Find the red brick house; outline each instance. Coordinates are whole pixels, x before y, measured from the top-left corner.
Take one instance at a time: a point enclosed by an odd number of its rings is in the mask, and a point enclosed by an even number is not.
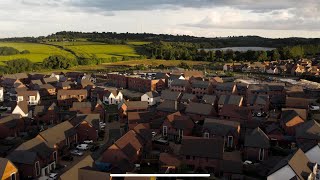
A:
[[[194,94],[184,93],[180,100],[180,104],[181,103],[185,105],[189,104],[191,102],[197,102],[198,100],[197,96]]]
[[[1,163],[0,170],[0,179],[5,180],[19,180],[19,175],[17,167],[9,160],[5,158],[0,158],[0,165]]]
[[[240,124],[239,122],[223,120],[213,119],[206,118],[208,119],[205,119],[204,123],[202,127],[202,133],[204,138],[210,138],[219,137],[223,138],[224,142],[224,147],[227,148],[234,148],[238,146],[238,144],[240,137]]]
[[[191,92],[199,97],[201,97],[206,94],[210,95],[211,94],[213,93],[213,88],[212,84],[208,81],[204,81],[194,80],[192,81],[191,82]]]
[[[165,87],[165,82],[161,79],[156,79],[142,78],[139,76],[140,77],[130,76],[128,78],[128,89],[141,92],[157,91],[161,92]]]
[[[48,147],[45,141],[39,136],[38,136],[22,144],[7,156],[8,159],[15,164],[15,165],[19,170],[20,179],[34,179],[43,176],[48,175],[50,171],[56,168],[56,164],[59,162],[58,157],[58,152],[53,148]]]
[[[121,88],[127,89],[128,87],[128,77],[122,74],[120,74],[116,72],[112,73],[108,73],[106,76],[107,81],[108,85]]]
[[[38,137],[43,139],[46,143],[48,147],[56,149],[60,153],[58,154],[63,154],[67,149],[69,147],[73,144],[78,142],[77,133],[73,125],[68,121],[65,121],[53,127],[39,133]]]
[[[58,109],[55,103],[52,103],[49,107],[43,106],[35,106],[33,113],[33,116],[35,120],[38,124],[38,126],[41,121],[41,123],[52,124],[50,125],[59,123],[58,113]]]
[[[97,141],[99,136],[98,137],[98,133],[100,130],[100,115],[98,114],[81,114],[70,120],[70,123],[74,126],[77,133],[77,141],[79,141],[81,142],[85,140],[90,140]]]
[[[267,159],[268,157],[270,145],[269,138],[259,127],[250,132],[248,132],[245,137],[244,146],[244,157],[249,160],[256,161],[262,161]]]
[[[284,130],[287,135],[289,135],[294,136],[295,134],[296,127],[303,123],[304,123],[304,121],[299,115],[296,111],[292,110],[284,110],[286,111],[282,111],[280,121],[280,125]]]
[[[280,128],[278,124],[273,123],[273,124],[268,125],[265,129],[265,132],[271,141],[280,141],[284,139],[284,131]]]
[[[217,107],[217,103],[218,99],[216,95],[204,95],[201,100],[200,102],[206,104],[210,104],[214,106],[216,109]]]
[[[148,146],[151,145],[151,135],[151,131],[143,130],[137,127],[138,131],[132,130],[130,130],[119,139],[104,152],[102,156],[102,162],[112,163],[113,164],[117,164],[119,161],[126,160],[131,163],[138,163],[146,147],[148,150]],[[144,136],[140,133],[142,132],[148,134],[148,135],[143,137]],[[144,137],[149,137],[150,139],[146,140],[146,138]]]
[[[3,117],[0,118],[0,139],[3,139],[9,137],[17,137],[20,131],[23,130],[23,123],[24,122],[20,121],[21,117],[20,115],[13,114]]]
[[[219,98],[222,95],[230,95],[235,93],[236,91],[236,85],[233,83],[221,83],[217,84],[214,90],[214,94],[216,94]]]
[[[190,116],[193,121],[195,122],[199,121],[203,121],[204,119],[210,117],[215,116],[217,115],[216,111],[212,105],[208,104],[199,103],[191,102],[187,107],[185,111],[186,115]]]
[[[310,120],[296,127],[296,142],[301,145],[302,144],[316,144],[320,143],[320,124],[316,121],[314,120]]]
[[[219,138],[208,138],[196,137],[186,136],[184,137],[183,137],[180,150],[180,154],[182,158],[182,163],[195,170],[199,169],[203,169],[211,173],[220,173],[221,169],[220,163],[223,158],[223,150],[224,152],[223,145],[223,139]]]
[[[178,79],[176,79],[172,81],[170,87],[169,87],[171,91],[180,92],[187,92],[185,93],[191,92],[191,86],[188,80]]]
[[[60,89],[62,90],[58,90],[57,97],[59,107],[60,106],[68,106],[68,107],[72,106],[72,103],[75,102],[81,102],[86,101],[88,94],[87,90],[83,89],[75,90],[66,90]]]
[[[169,140],[176,140],[178,141],[182,139],[184,135],[185,136],[191,136],[193,131],[194,123],[190,118],[189,116],[184,115],[179,112],[175,112],[175,113],[168,115],[164,121],[161,127],[162,136],[167,137],[168,137]]]
[[[123,103],[122,104],[119,109],[119,117],[121,122],[126,122],[127,120],[127,112],[136,112],[145,111],[147,110],[149,106],[148,107],[148,102],[144,101],[127,101]]]
[[[80,114],[87,114],[91,113],[92,109],[92,103],[90,102],[74,102],[73,101],[72,106],[69,110],[70,111],[74,111]]]
[[[247,107],[249,107],[250,108],[252,112],[263,112],[267,113],[269,110],[270,103],[268,95],[252,95],[248,97],[247,102]]]
[[[240,107],[243,105],[243,98],[242,96],[234,95],[221,95],[219,98],[218,104],[218,108],[220,112],[223,107],[223,106],[227,105],[231,105],[235,106]]]
[[[220,118],[222,119],[234,121],[240,122],[241,126],[246,125],[250,123],[252,119],[252,115],[250,109],[246,107],[240,107],[232,105],[224,105],[219,113]]]

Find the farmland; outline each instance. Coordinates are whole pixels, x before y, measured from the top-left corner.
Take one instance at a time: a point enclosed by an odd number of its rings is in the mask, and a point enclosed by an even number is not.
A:
[[[0,56],[0,62],[21,58],[25,58],[28,59],[33,62],[38,63],[36,62],[41,62],[46,58],[52,55],[60,55],[64,56],[68,58],[75,58],[72,54],[66,51],[65,51],[53,46],[35,43],[26,43],[0,42],[0,47],[6,46],[8,47],[12,47],[19,50],[20,51],[26,50],[30,51],[30,54],[21,54],[6,56]]]

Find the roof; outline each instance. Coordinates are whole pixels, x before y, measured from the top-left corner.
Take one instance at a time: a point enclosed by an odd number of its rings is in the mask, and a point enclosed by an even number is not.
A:
[[[267,93],[269,90],[269,89],[268,85],[264,84],[250,84],[248,87],[248,91],[253,92],[263,93]]]
[[[268,104],[269,96],[267,95],[252,95],[248,97],[248,99],[247,104],[258,105],[266,105]]]
[[[45,84],[49,83],[53,83],[58,82],[58,79],[55,77],[49,77],[47,78],[43,78],[43,81]]]
[[[179,159],[175,156],[171,154],[165,153],[160,153],[159,162],[166,165],[171,166],[179,167],[181,164],[181,160]]]
[[[73,102],[72,107],[72,109],[79,110],[83,108],[92,108],[92,103],[90,102]]]
[[[130,124],[130,122],[135,121],[133,122],[137,121],[139,123],[146,123],[150,121],[154,116],[154,113],[149,111],[141,111],[143,112],[139,111],[141,112],[127,112],[128,123]]]
[[[0,156],[0,177],[2,180],[2,177],[5,172],[6,167],[8,162],[9,162],[9,160],[5,158],[1,158]]]
[[[230,91],[230,93],[233,89],[235,85],[233,82],[229,82],[231,83],[221,83],[217,84],[216,89],[216,90],[225,91]]]
[[[181,110],[182,108],[182,106],[176,101],[168,100],[164,100],[163,102],[158,105],[156,109],[159,111],[171,112],[175,112]]]
[[[46,106],[42,106],[39,105],[35,106],[33,113],[33,116],[36,116],[45,114],[47,110],[45,107]]]
[[[54,145],[55,145],[66,139],[66,138],[76,134],[76,132],[72,124],[69,121],[65,121],[51,128],[41,132],[39,134],[47,143],[49,146],[50,147],[54,147]]]
[[[127,155],[127,157],[134,157],[137,153],[143,146],[144,141],[135,131],[131,130],[130,130],[119,139],[115,142],[115,145],[119,147],[123,152],[123,153]]]
[[[148,109],[148,102],[146,101],[127,101],[123,103],[127,106],[127,110],[143,109]]]
[[[299,115],[295,110],[284,110],[286,111],[282,111],[280,121],[284,123],[285,124],[290,121],[296,117],[298,117],[302,119]]]
[[[145,142],[150,141],[151,143],[152,137],[152,132],[151,132],[149,124],[143,124],[142,123],[138,124],[137,126],[135,126],[133,130],[145,140]]]
[[[78,125],[84,121],[85,121],[95,128],[95,129],[99,130],[100,128],[99,121],[100,123],[100,114],[79,114],[69,122],[74,126],[77,126]]]
[[[235,118],[240,118],[240,120],[248,120],[249,116],[251,116],[251,112],[249,108],[245,107],[240,107],[232,105],[224,105],[221,110],[219,114],[221,116],[225,116]]]
[[[245,139],[244,146],[247,147],[252,147],[263,148],[267,149],[271,147],[270,146],[269,138],[259,127],[255,129],[250,133],[248,133],[245,135]]]
[[[288,156],[280,161],[269,173],[269,175],[273,174],[274,173],[282,168],[287,165],[289,165],[299,179],[306,179],[305,175],[307,175],[308,176],[311,172],[312,174],[312,168],[311,170],[309,166],[310,164],[309,160],[307,157],[301,149],[298,149],[295,153]]]
[[[17,73],[15,74],[9,74],[3,75],[3,78],[18,79],[27,79],[28,78],[28,74],[26,73]]]
[[[202,98],[202,102],[208,104],[214,104],[216,102],[217,98],[215,95],[209,95],[205,94]]]
[[[21,101],[17,103],[17,105],[26,115],[29,111],[28,103],[25,101]]]
[[[83,88],[89,86],[94,86],[94,82],[93,84],[89,79],[85,78],[86,79],[81,79],[81,85]]]
[[[194,124],[190,117],[186,115],[184,115],[179,112],[174,112],[176,113],[170,114],[168,115],[166,119],[171,123],[174,128],[179,129],[192,129],[194,126]]]
[[[302,119],[307,120],[307,116],[308,114],[306,109],[291,108],[283,108],[281,109],[282,113],[284,111],[291,111],[292,110],[296,112]]]
[[[183,102],[188,102],[194,99],[197,99],[197,96],[195,94],[185,93],[184,93],[180,101]]]
[[[84,89],[72,90],[66,90],[60,89],[59,91],[58,89],[57,99],[59,100],[63,99],[59,96],[68,95],[66,96],[71,95],[82,95],[87,96],[88,92],[88,91]]]
[[[237,132],[239,127],[240,127],[240,123],[239,122],[223,120],[212,119],[206,118],[203,125],[203,131],[205,131],[213,134],[219,136],[226,136],[230,131],[235,132]]]
[[[40,80],[31,80],[31,83],[35,85],[43,85],[42,81]]]
[[[155,91],[150,91],[146,93],[144,93],[148,95],[148,97],[152,98],[159,97],[159,93]]]
[[[49,84],[41,84],[43,85],[39,85],[39,89],[55,89],[55,87],[53,85]]]
[[[79,171],[78,176],[80,176],[76,179],[80,180],[93,179],[98,180],[102,179],[100,180],[110,180],[110,173],[106,172],[100,171],[96,168],[88,166],[85,166],[87,167],[79,168],[78,173]]]
[[[286,107],[299,108],[306,108],[304,109],[308,108],[309,104],[313,101],[312,99],[300,98],[291,97],[287,97],[286,100]]]
[[[166,100],[171,100],[175,101],[179,100],[180,96],[181,96],[181,92],[176,92],[168,90],[165,90],[161,92],[161,99]]]
[[[184,87],[190,84],[188,80],[179,79],[175,79],[171,82],[171,86],[183,86]]]
[[[243,100],[243,96],[235,95],[221,95],[218,102],[219,105],[233,105],[240,106]]]
[[[174,79],[178,79],[182,76],[183,77],[180,73],[180,75],[173,74],[170,74],[169,77],[169,79],[176,80]]]
[[[320,124],[314,120],[310,120],[302,124],[296,128],[296,138],[310,139],[315,140],[320,140]]]
[[[180,155],[185,155],[208,158],[218,159],[222,159],[223,157],[223,148],[224,146],[223,139],[219,138],[212,138],[212,139],[200,137],[196,137],[184,136],[182,140],[180,151]]]
[[[208,88],[210,86],[210,82],[208,81],[204,81],[194,80],[193,82],[192,80],[191,87],[196,88]]]
[[[17,114],[13,114],[3,117],[0,118],[0,124],[4,124],[6,126],[10,128],[15,127],[17,124],[17,120],[21,118],[21,116]]]
[[[73,166],[67,171],[60,176],[60,179],[63,180],[69,180],[73,179],[78,180],[79,178],[79,172],[78,174],[79,169],[85,167],[89,166],[92,167],[94,162],[94,161],[90,155],[87,156],[82,160]]]
[[[187,107],[186,109],[186,113],[196,114],[203,115],[211,115],[209,114],[213,113],[214,108],[213,107],[211,104],[207,104],[191,102]]]

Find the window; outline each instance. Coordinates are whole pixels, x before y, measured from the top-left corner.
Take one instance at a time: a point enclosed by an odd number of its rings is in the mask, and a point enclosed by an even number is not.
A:
[[[186,159],[190,159],[190,156],[188,155],[187,154]]]
[[[227,145],[229,147],[233,147],[233,136],[228,136]]]
[[[23,101],[23,96],[18,96],[18,102]]]
[[[69,138],[67,136],[66,141],[66,145],[69,146]]]
[[[262,148],[260,148],[259,153],[259,159],[260,161],[264,160],[264,149]]]
[[[178,132],[179,130],[179,138],[182,138],[183,136],[183,130],[179,129]]]
[[[11,177],[11,180],[16,180],[16,173],[12,173],[10,177]]]
[[[57,151],[54,151],[53,154],[53,158],[55,162],[56,160],[56,163],[58,159],[57,156]]]
[[[36,176],[39,176],[40,174],[40,164],[38,160],[35,164],[35,168]]]
[[[204,135],[205,138],[209,138],[209,133],[207,132],[205,132]]]
[[[167,136],[167,128],[168,130],[167,126],[163,126],[163,136]]]

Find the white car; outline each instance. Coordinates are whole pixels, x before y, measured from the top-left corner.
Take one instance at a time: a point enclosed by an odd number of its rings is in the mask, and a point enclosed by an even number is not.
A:
[[[249,165],[253,164],[252,161],[246,160],[243,164],[248,165],[251,164]]]
[[[153,131],[152,133],[152,137],[154,137],[158,134],[157,133]]]
[[[58,179],[58,174],[56,173],[50,173],[49,176],[49,180],[54,180]]]
[[[84,153],[78,150],[73,150],[69,153],[73,154],[71,155],[82,156],[83,154]]]
[[[106,123],[102,122],[100,122],[100,126],[106,126]]]
[[[93,142],[93,140],[84,140],[83,143],[88,144],[92,144]]]
[[[89,145],[87,144],[80,144],[76,146],[76,149],[81,150],[88,150],[89,149]]]

